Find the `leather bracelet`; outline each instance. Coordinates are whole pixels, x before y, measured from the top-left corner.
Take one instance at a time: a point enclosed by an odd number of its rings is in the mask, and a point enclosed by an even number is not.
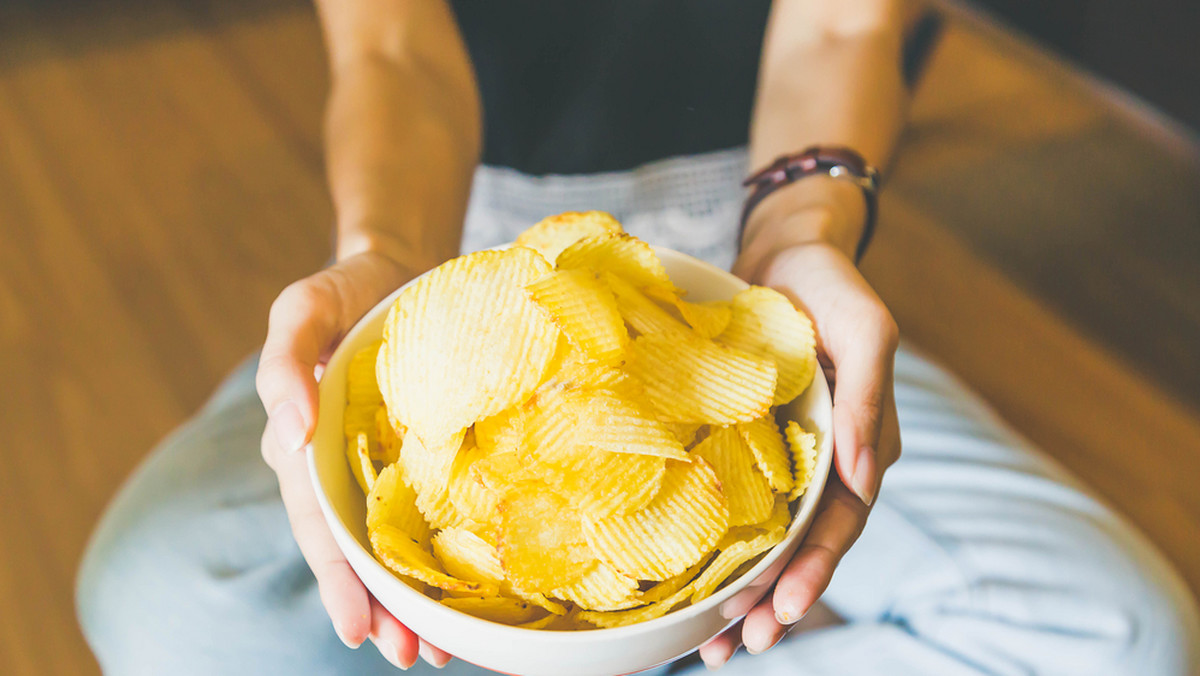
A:
[[[812,146],[799,153],[780,156],[771,164],[744,180],[743,185],[752,189],[744,204],[741,216],[738,235],[739,246],[749,217],[755,207],[773,192],[805,177],[813,175],[825,175],[840,179],[852,181],[861,188],[866,202],[866,217],[863,231],[855,253],[855,263],[860,262],[875,230],[877,207],[877,197],[880,184],[880,173],[866,162],[860,154],[849,148],[838,146]]]

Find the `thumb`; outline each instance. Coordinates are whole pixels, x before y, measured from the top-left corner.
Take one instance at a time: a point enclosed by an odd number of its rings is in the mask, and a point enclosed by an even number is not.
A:
[[[317,407],[317,381],[315,370],[358,319],[388,293],[413,275],[391,259],[373,251],[356,255],[286,287],[272,305],[256,378],[257,390],[270,419],[279,447],[286,452],[296,452],[309,442],[315,426]]]

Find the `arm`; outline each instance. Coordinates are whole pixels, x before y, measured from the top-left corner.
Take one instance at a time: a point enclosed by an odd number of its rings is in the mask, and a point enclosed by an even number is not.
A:
[[[743,236],[743,250],[733,270],[750,281],[778,289],[811,315],[818,331],[821,363],[833,372],[834,392],[833,428],[836,472],[826,486],[819,513],[797,554],[758,584],[726,602],[721,611],[727,618],[745,616],[742,624],[701,647],[701,655],[710,666],[722,664],[741,642],[754,654],[768,649],[815,603],[827,586],[838,562],[862,530],[884,470],[900,456],[900,438],[893,397],[892,368],[899,333],[889,312],[857,270],[852,259],[864,226],[865,202],[859,188],[851,182],[812,175],[769,195],[752,213]],[[868,162],[881,167],[890,157],[902,128],[907,96],[901,73],[901,45],[905,15],[900,0],[776,0],[767,29],[751,133],[750,167],[763,167],[776,157],[815,145],[844,145],[858,150]]]
[[[262,441],[262,455],[278,476],[281,494],[297,543],[317,579],[320,596],[339,637],[351,648],[370,638],[384,657],[401,669],[412,665],[419,653],[440,667],[450,656],[419,640],[372,598],[340,552],[318,507],[303,451],[314,430],[317,413],[317,370],[354,321],[390,292],[418,274],[457,254],[472,174],[480,153],[481,111],[471,66],[453,17],[443,0],[318,0],[318,7],[328,46],[332,83],[326,118],[327,168],[336,216],[336,264],[288,286],[273,303],[257,376],[257,390],[270,417]]]

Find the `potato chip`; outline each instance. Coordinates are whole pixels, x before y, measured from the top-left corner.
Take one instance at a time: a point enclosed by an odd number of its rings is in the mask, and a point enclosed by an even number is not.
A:
[[[478,597],[473,596],[454,598],[444,598],[441,602],[445,605],[454,609],[488,621],[506,624],[522,624],[533,620],[543,613],[541,609],[525,601],[501,596]]]
[[[464,446],[455,458],[450,469],[447,487],[447,497],[456,511],[471,520],[480,524],[494,524],[498,518],[499,492],[486,485],[471,469],[475,462],[488,456],[487,452],[476,446]]]
[[[585,446],[580,446],[550,462],[540,462],[537,467],[546,482],[577,506],[579,513],[593,519],[635,511],[643,508],[651,502],[660,489],[666,469],[666,461],[663,457],[635,454],[613,453]]]
[[[463,592],[473,592],[483,596],[498,594],[498,589],[493,585],[461,580],[445,573],[432,555],[403,531],[387,525],[382,525],[370,532],[370,541],[378,559],[395,573],[421,581],[431,586],[450,591]]]
[[[800,497],[805,493],[815,474],[817,457],[816,438],[814,434],[804,431],[802,427],[794,421],[788,421],[786,428],[786,436],[791,451],[794,471],[794,483],[788,498],[794,500]]]
[[[499,452],[518,450],[524,435],[525,408],[519,405],[505,410],[477,422],[474,427],[474,432],[477,446],[489,455]]]
[[[382,341],[377,341],[357,351],[352,357],[347,367],[346,381],[347,385],[346,400],[349,405],[358,405],[373,408],[383,405],[383,399],[376,378],[376,363],[379,351],[382,345]]]
[[[551,614],[547,614],[542,617],[526,622],[515,625],[525,629],[536,629],[534,630],[549,629],[555,623],[564,619],[559,615]]]
[[[375,421],[377,412],[381,407],[377,404],[351,404],[345,408],[343,420],[343,428],[345,436],[352,447],[357,444],[356,440],[359,433],[366,433],[371,447],[377,445],[378,433]]]
[[[773,404],[780,405],[790,402],[805,390],[812,381],[817,365],[814,331],[810,319],[780,293],[770,288],[753,286],[738,293],[732,301],[732,317],[727,328],[716,338],[719,342],[754,354],[768,357],[777,365],[778,381]]]
[[[551,268],[537,252],[521,246],[503,250],[482,251],[455,258],[434,269],[400,293],[387,316],[377,369],[380,386],[390,414],[400,420],[425,443],[440,443],[473,423],[525,401],[540,382],[557,345],[559,331],[528,296],[523,287],[549,273]]]
[[[451,471],[455,458],[464,442],[464,432],[460,431],[437,447],[429,448],[419,440],[411,428],[402,443],[400,463],[403,467],[405,481],[415,490],[417,507],[435,529],[467,524],[470,520],[453,506],[448,489]]]
[[[600,211],[588,211],[586,212],[567,212],[546,218],[521,233],[515,240],[516,245],[532,248],[542,254],[548,262],[554,262],[561,251],[580,239],[591,236],[623,232],[620,223],[608,213]]]
[[[639,509],[651,501],[658,489],[666,466],[662,457],[669,453],[683,453],[681,445],[661,423],[640,416],[636,409],[609,392],[561,388],[542,389],[528,405],[530,411],[526,427],[526,470],[541,477],[564,496],[569,496],[580,512],[594,518]],[[624,423],[623,427],[607,427],[612,419]],[[609,448],[653,453],[611,452]]]
[[[782,493],[790,492],[794,482],[789,455],[784,446],[784,441],[773,417],[769,415],[746,423],[738,423],[737,428],[743,439],[750,448],[757,466],[770,483],[773,490]]]
[[[675,289],[664,268],[650,245],[627,234],[619,233],[593,236],[579,240],[561,252],[555,262],[555,267],[562,270],[588,268],[597,272],[608,271],[625,280],[637,288],[654,287]]]
[[[621,364],[629,338],[612,292],[593,270],[585,269],[557,270],[525,287],[534,301],[541,307],[569,340],[591,360],[608,365]]]
[[[727,542],[708,567],[691,583],[684,590],[690,592],[691,602],[695,604],[713,594],[721,584],[730,579],[740,567],[777,544],[783,539],[784,529],[775,529],[747,539],[738,539],[731,542]]]
[[[377,479],[377,473],[371,459],[367,435],[364,431],[357,434],[355,449],[355,457],[352,462],[355,476],[364,492],[368,494]]]
[[[574,602],[581,608],[595,610],[617,610],[642,604],[637,597],[639,589],[637,580],[623,575],[606,563],[597,562],[595,566],[574,583],[548,591],[550,596]]]
[[[730,322],[732,315],[731,304],[726,301],[716,301],[697,303],[689,302],[675,296],[671,302],[687,323],[700,335],[707,338],[712,338],[723,332]]]
[[[686,335],[692,333],[691,329],[640,291],[630,282],[611,272],[603,272],[602,277],[612,291],[616,300],[618,310],[624,321],[640,335]]]
[[[545,610],[554,615],[562,616],[568,614],[568,610],[566,606],[550,599],[541,593],[537,592],[530,592],[513,585],[510,581],[502,591],[503,593],[525,601]]]
[[[770,360],[696,336],[641,335],[631,345],[627,372],[643,385],[647,398],[658,414],[659,419],[670,422],[728,424],[752,420],[767,414],[775,391],[775,366]]]
[[[711,465],[720,483],[721,489],[728,502],[729,526],[738,526],[758,523],[769,517],[774,504],[774,496],[766,477],[757,469],[752,454],[735,427],[714,428],[709,436],[692,450],[692,454],[701,457]]]
[[[556,356],[541,388],[566,387],[601,389],[609,390],[630,401],[637,401],[645,395],[640,385],[620,369],[605,365],[592,361],[582,351],[569,345]]]
[[[515,585],[527,590],[547,590],[566,586],[578,580],[594,566],[595,556],[587,544],[577,512],[569,503],[546,485],[530,481],[516,485],[507,492],[500,505],[501,516],[498,537],[500,559],[509,580]]]
[[[504,574],[496,548],[479,536],[467,529],[451,527],[440,531],[432,538],[433,553],[449,575],[463,580],[491,585],[498,588],[504,585]]]
[[[682,572],[712,548],[728,527],[728,504],[715,473],[708,463],[698,458],[689,464],[668,459],[662,486],[653,500],[643,510],[596,520],[585,520],[583,529],[588,542],[599,556],[625,575],[640,580],[664,580]]]
[[[663,423],[653,418],[652,413],[608,390],[577,390],[575,394],[580,400],[586,411],[590,424],[588,443],[592,447],[612,452],[652,455],[686,461],[689,457],[673,431]]]
[[[664,423],[672,432],[680,442],[685,449],[689,447],[695,442],[700,431],[705,425],[698,423]]]
[[[428,543],[430,533],[430,526],[416,506],[416,493],[403,481],[402,468],[398,463],[386,466],[379,474],[375,483],[367,497],[367,528],[369,533],[384,525],[391,526],[404,532],[419,543]]]
[[[392,464],[398,460],[404,430],[397,430],[388,415],[385,407],[381,405],[375,410],[375,425],[377,444],[370,449],[372,459],[381,462],[385,465]]]

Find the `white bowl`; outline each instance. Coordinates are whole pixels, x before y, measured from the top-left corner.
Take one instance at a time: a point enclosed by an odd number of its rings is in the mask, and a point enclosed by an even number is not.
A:
[[[753,582],[780,558],[791,556],[811,522],[830,468],[832,453],[831,397],[823,372],[818,368],[811,386],[782,412],[817,436],[818,463],[811,487],[801,499],[784,541],[765,554],[750,570],[707,599],[652,620],[624,627],[570,632],[523,629],[482,620],[445,606],[404,584],[372,556],[365,526],[365,502],[346,460],[343,427],[346,369],[353,353],[380,338],[386,314],[400,289],[367,313],[347,335],[328,362],[319,386],[319,418],[308,461],[318,500],[337,543],[366,587],[396,618],[426,640],[460,659],[497,671],[521,676],[609,676],[640,671],[686,655],[733,623],[720,615],[720,605]],[[729,299],[747,284],[725,271],[676,251],[655,249],[674,283],[688,292],[688,299],[698,301]]]

